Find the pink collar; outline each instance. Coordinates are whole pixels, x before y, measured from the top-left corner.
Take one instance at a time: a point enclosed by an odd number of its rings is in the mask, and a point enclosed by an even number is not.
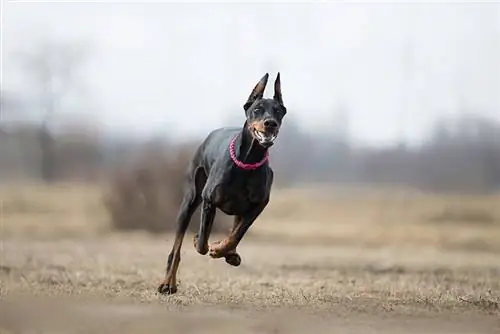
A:
[[[269,152],[267,150],[264,157],[264,158],[260,161],[256,163],[250,164],[245,163],[237,159],[235,151],[235,143],[237,138],[239,134],[237,134],[231,141],[229,146],[229,150],[230,156],[235,165],[244,170],[254,170],[260,167],[265,164],[268,160],[269,156]]]

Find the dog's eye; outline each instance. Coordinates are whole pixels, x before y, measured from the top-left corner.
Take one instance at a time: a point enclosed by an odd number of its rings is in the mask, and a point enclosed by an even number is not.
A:
[[[286,114],[286,110],[282,108],[276,108],[275,107],[274,112],[277,114],[282,116]]]

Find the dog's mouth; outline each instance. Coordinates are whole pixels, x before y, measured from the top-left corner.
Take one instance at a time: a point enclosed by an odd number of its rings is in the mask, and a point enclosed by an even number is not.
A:
[[[254,128],[252,130],[254,138],[259,142],[259,144],[265,147],[269,147],[273,145],[274,141],[277,137],[278,136],[278,132],[277,131],[270,133],[258,130]]]

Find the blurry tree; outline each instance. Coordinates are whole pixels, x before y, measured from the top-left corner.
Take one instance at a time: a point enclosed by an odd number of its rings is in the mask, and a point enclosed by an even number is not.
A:
[[[333,112],[330,120],[330,124],[328,127],[330,132],[328,136],[322,140],[326,146],[325,148],[319,150],[320,154],[322,157],[318,162],[322,165],[321,170],[322,177],[330,181],[343,182],[348,181],[354,171],[354,166],[350,165],[351,157],[350,117],[349,110],[345,105],[339,105]]]
[[[40,175],[45,182],[54,182],[56,170],[55,142],[51,128],[51,123],[56,115],[61,109],[61,102],[68,94],[73,89],[78,85],[77,73],[84,63],[88,55],[87,48],[82,43],[72,42],[64,42],[44,41],[37,44],[29,51],[21,52],[18,57],[23,70],[30,79],[37,96],[37,106],[39,109],[39,118],[41,122],[38,133],[38,138],[41,152]]]
[[[431,133],[430,139],[422,150],[419,163],[422,169],[421,177],[425,179],[424,183],[433,188],[458,190],[479,191],[498,190],[500,186],[500,123],[494,120],[483,117],[476,111],[452,117],[444,118],[437,121]]]

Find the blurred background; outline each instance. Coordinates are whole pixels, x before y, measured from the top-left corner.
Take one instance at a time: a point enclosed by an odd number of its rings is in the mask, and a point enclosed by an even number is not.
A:
[[[5,194],[4,211],[11,219],[39,221],[44,212],[68,209],[61,199],[73,198],[80,206],[88,200],[94,204],[80,208],[86,225],[102,218],[118,228],[163,231],[172,225],[181,198],[182,175],[194,148],[214,127],[244,124],[243,104],[256,82],[267,71],[273,77],[281,71],[284,102],[289,110],[276,145],[271,150],[271,163],[276,175],[276,195],[268,217],[316,217],[314,221],[350,221],[350,206],[334,207],[347,196],[357,221],[384,222],[409,218],[409,206],[417,195],[439,207],[415,213],[416,220],[462,220],[499,223],[495,203],[500,186],[500,4],[492,3],[132,3],[59,3],[2,1],[2,87],[0,141],[0,181]],[[315,204],[325,203],[323,209],[308,206],[297,212],[306,197],[316,196]],[[363,196],[383,199],[369,207]],[[443,196],[454,196],[455,200],[437,201]],[[473,245],[484,242],[481,236]]]
[[[286,307],[328,311],[325,320],[354,313],[351,323],[358,323],[356,312],[391,315],[374,317],[378,321],[407,314],[397,331],[408,327],[407,318],[426,313],[452,322],[456,327],[448,333],[462,333],[467,324],[475,334],[487,321],[472,322],[471,312],[482,312],[497,323],[500,307],[500,17],[500,2],[416,2],[190,3],[103,1],[1,1],[0,221],[0,296],[95,297],[103,302],[122,298],[132,306],[121,313],[100,304],[83,312],[80,301],[60,312],[80,314],[72,321],[47,320],[45,313],[61,314],[44,302],[34,314],[30,304],[0,314],[0,329],[16,323],[15,334],[35,315],[52,326],[66,322],[71,333],[77,323],[96,328],[87,332],[105,332],[113,315],[120,332],[134,332],[157,325],[178,332],[194,332],[210,314],[219,320],[202,328],[206,333],[215,324],[228,330],[228,318],[240,333],[244,323],[237,310],[268,315],[267,309]],[[275,145],[270,150],[270,163],[276,174],[270,203],[237,247],[244,261],[238,269],[194,252],[190,235],[186,236],[179,273],[180,293],[163,299],[155,295],[173,239],[177,211],[182,198],[183,175],[195,149],[210,131],[221,126],[242,126],[245,120],[243,105],[255,84],[268,71],[271,83],[280,71],[283,97],[288,112]],[[247,331],[277,333],[282,325],[292,329],[279,332],[298,332],[292,322],[273,319]],[[218,212],[210,242],[226,236],[233,220]],[[182,318],[172,314],[164,318],[166,308],[202,305],[202,314]],[[158,313],[143,312],[147,302],[161,305]],[[131,315],[156,315],[141,325]],[[199,227],[199,211],[192,220],[190,234]],[[319,318],[303,328],[317,328]],[[430,333],[424,325],[409,326]],[[272,83],[264,95],[272,97]],[[456,321],[447,315],[457,313]]]

